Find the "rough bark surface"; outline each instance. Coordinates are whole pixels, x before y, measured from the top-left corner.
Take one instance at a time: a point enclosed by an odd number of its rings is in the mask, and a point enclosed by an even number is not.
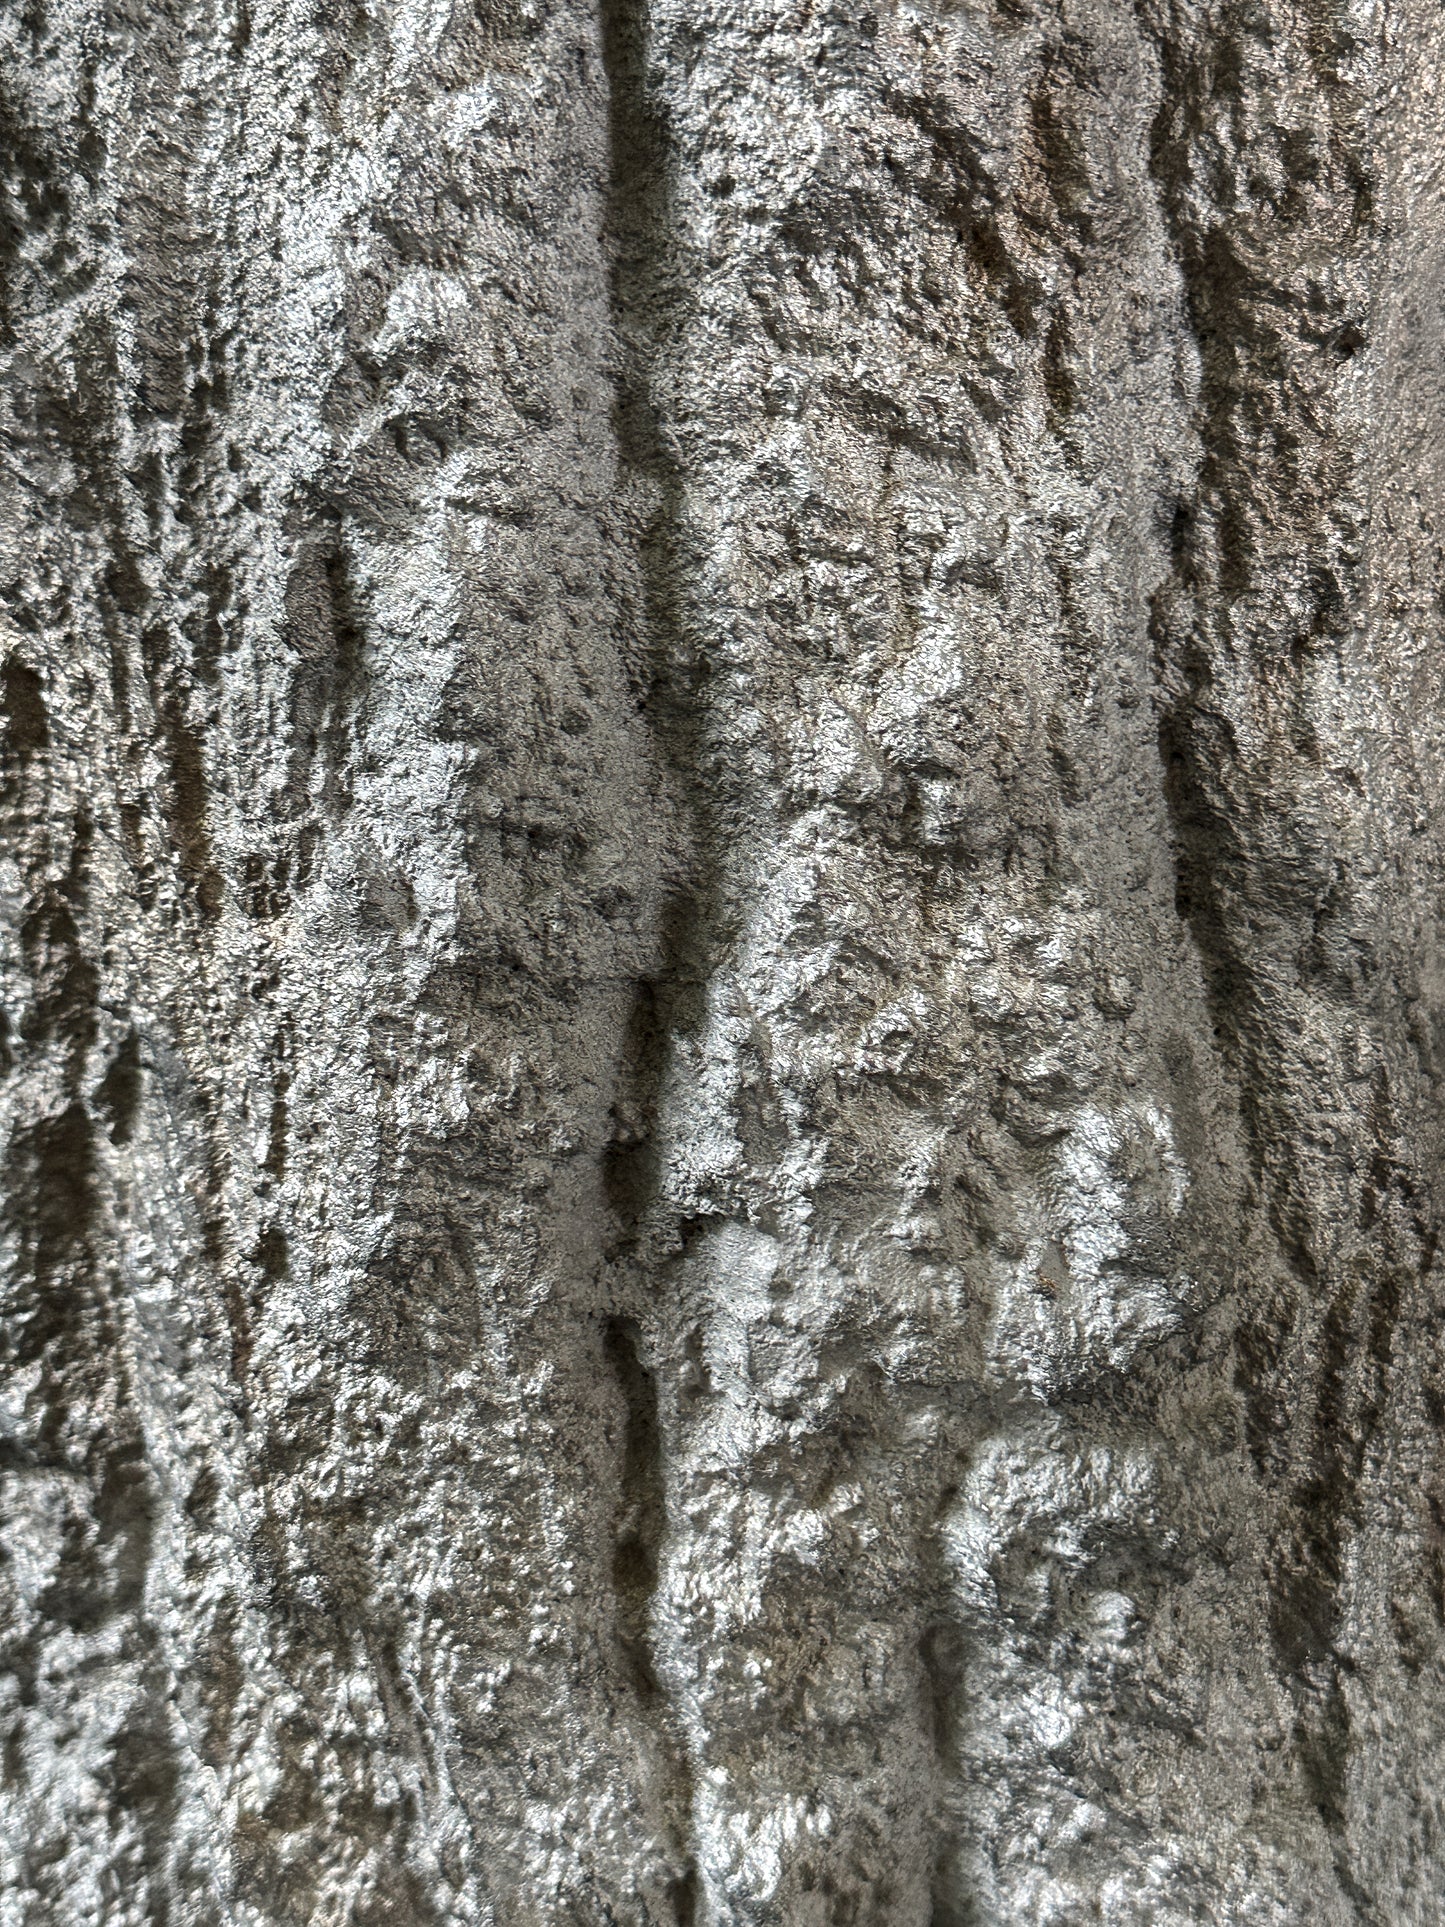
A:
[[[929,1927],[1439,1924],[1445,1904],[1445,1389],[1439,1236],[1445,1019],[1444,38],[1415,0],[159,0],[8,0],[0,17],[0,696],[3,700],[3,1303],[0,1307],[0,1923],[271,1927]]]

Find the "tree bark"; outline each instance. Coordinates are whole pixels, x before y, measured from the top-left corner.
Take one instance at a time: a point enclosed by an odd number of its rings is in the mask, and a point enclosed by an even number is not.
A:
[[[1438,1242],[1445,1044],[1441,17],[1419,0],[893,0],[434,0],[11,0],[0,22],[4,1133],[0,1420],[0,1923],[127,1923],[251,1927],[1016,1927],[1439,1922],[1445,1901],[1445,1374]]]

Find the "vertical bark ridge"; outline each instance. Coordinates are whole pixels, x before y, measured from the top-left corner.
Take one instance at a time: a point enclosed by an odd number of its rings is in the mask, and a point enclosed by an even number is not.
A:
[[[1185,31],[1177,15],[1153,22],[1171,84],[1154,132],[1154,166],[1179,254],[1199,359],[1198,411],[1203,458],[1195,494],[1180,506],[1174,582],[1156,605],[1162,691],[1161,735],[1179,864],[1179,904],[1203,955],[1221,1047],[1240,1094],[1256,1198],[1271,1227],[1277,1258],[1241,1299],[1236,1349],[1253,1459],[1270,1498],[1270,1626],[1278,1665],[1294,1701],[1302,1783],[1322,1816],[1344,1902],[1362,1918],[1380,1917],[1352,1859],[1351,1782],[1361,1601],[1351,1569],[1369,1532],[1366,1496],[1400,1362],[1396,1336],[1411,1296],[1429,1288],[1437,1243],[1429,1177],[1403,1124],[1421,1105],[1398,1033],[1402,957],[1380,883],[1391,827],[1411,806],[1395,792],[1369,599],[1373,402],[1391,344],[1375,338],[1371,312],[1384,261],[1388,196],[1371,102],[1381,88],[1379,50],[1359,27],[1330,11],[1302,9],[1271,28],[1226,8]],[[1295,95],[1280,78],[1291,69],[1314,80]],[[1336,1148],[1341,1131],[1358,1149],[1342,1166]]]

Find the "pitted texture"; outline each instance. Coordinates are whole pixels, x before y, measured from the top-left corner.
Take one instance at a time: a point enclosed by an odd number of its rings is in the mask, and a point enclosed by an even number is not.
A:
[[[1445,1377],[1439,1291],[1442,810],[1442,27],[1425,8],[1240,0],[488,3],[33,0],[0,22],[0,325],[5,1149],[0,1345],[0,1926],[1182,1927],[1434,1926],[1445,1889]]]

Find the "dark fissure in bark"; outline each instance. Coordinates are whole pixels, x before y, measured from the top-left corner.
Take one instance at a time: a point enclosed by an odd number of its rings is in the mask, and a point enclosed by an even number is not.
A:
[[[648,1617],[657,1581],[659,1552],[663,1535],[665,1502],[657,1391],[654,1376],[642,1360],[637,1329],[628,1319],[612,1318],[604,1330],[604,1350],[622,1395],[625,1413],[620,1505],[613,1551],[613,1581],[616,1596],[619,1638],[640,1697],[650,1702],[659,1692],[651,1657]]]
[[[614,423],[624,505],[632,516],[639,582],[637,608],[622,615],[641,632],[623,636],[623,652],[686,848],[672,856],[655,939],[656,968],[637,982],[619,1057],[619,1081],[601,1173],[615,1240],[610,1249],[624,1303],[636,1297],[627,1274],[641,1271],[661,1195],[660,1109],[675,1035],[700,1021],[717,891],[709,825],[692,802],[705,731],[705,664],[690,644],[687,602],[691,575],[683,530],[684,488],[679,450],[655,403],[658,363],[685,310],[681,284],[688,254],[674,216],[669,126],[650,71],[651,22],[647,0],[601,0],[600,25],[608,104],[609,171],[605,237],[613,343]],[[657,1733],[679,1873],[669,1892],[678,1927],[691,1927],[698,1905],[697,1874],[691,1862],[692,1786],[688,1757],[652,1662],[649,1620],[665,1526],[665,1445],[655,1377],[645,1362],[646,1338],[632,1319],[612,1318],[603,1341],[627,1409],[621,1501],[613,1569],[619,1639],[640,1705]],[[665,1350],[676,1315],[665,1299],[657,1304],[657,1343]]]
[[[658,1728],[662,1755],[671,1782],[667,1790],[668,1817],[682,1870],[669,1889],[679,1927],[689,1927],[696,1909],[696,1874],[689,1862],[692,1786],[684,1749],[670,1722],[654,1662],[651,1617],[666,1529],[665,1468],[656,1376],[645,1360],[642,1335],[633,1320],[613,1316],[603,1328],[603,1352],[618,1386],[623,1406],[622,1460],[613,1547],[612,1574],[618,1642],[636,1698]]]
[[[685,319],[688,248],[674,213],[669,125],[650,67],[651,20],[645,0],[604,0],[600,16],[603,61],[608,85],[609,174],[606,225],[613,346],[614,420],[624,497],[634,517],[640,606],[624,615],[636,632],[623,638],[623,654],[664,775],[685,848],[673,854],[657,935],[657,969],[637,986],[622,1062],[626,1087],[605,1174],[623,1248],[634,1245],[654,1194],[657,1171],[653,1130],[673,1032],[690,1028],[701,1016],[700,994],[716,939],[717,865],[712,828],[693,801],[706,751],[707,666],[691,639],[688,603],[692,573],[684,534],[684,475],[674,433],[659,413],[654,394],[658,365]]]

